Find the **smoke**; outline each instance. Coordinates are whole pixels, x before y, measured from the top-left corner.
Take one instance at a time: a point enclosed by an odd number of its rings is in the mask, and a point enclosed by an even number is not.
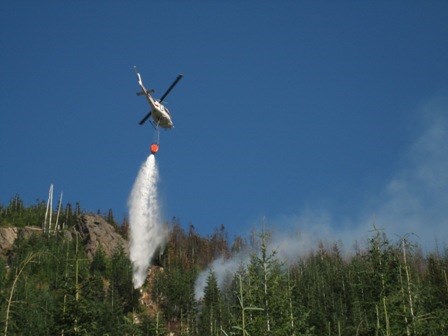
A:
[[[414,233],[424,248],[432,248],[437,240],[443,243],[448,243],[448,117],[448,100],[446,96],[433,99],[423,107],[421,122],[424,126],[424,130],[405,153],[404,160],[406,164],[385,187],[382,195],[382,200],[376,210],[378,222],[389,231],[396,234]]]
[[[320,239],[343,242],[344,246],[350,247],[356,242],[361,243],[369,236],[373,226],[385,232],[390,239],[401,239],[405,235],[411,234],[411,239],[420,245],[424,251],[433,250],[439,243],[443,245],[448,243],[448,109],[448,93],[433,98],[416,110],[416,115],[413,117],[416,135],[399,157],[400,166],[389,180],[383,182],[381,191],[377,194],[366,195],[369,204],[359,205],[359,215],[347,213],[343,218],[335,219],[331,212],[320,208],[303,209],[294,214],[281,217],[274,221],[284,227],[299,228],[308,235],[314,236],[319,235]]]
[[[200,273],[195,283],[195,296],[196,300],[200,300],[203,297],[208,275],[209,274],[209,270],[213,270],[216,276],[217,282],[219,287],[222,288],[225,281],[230,278],[238,271],[239,267],[247,265],[250,259],[250,254],[246,252],[240,252],[231,259],[225,259],[221,257],[212,262],[208,269]]]
[[[133,186],[128,202],[129,210],[130,232],[130,257],[133,268],[133,280],[134,288],[140,288],[143,284],[147,276],[147,271],[154,253],[158,247],[165,243],[167,233],[162,224],[160,216],[160,209],[157,192],[157,184],[159,179],[159,175],[156,163],[155,156],[151,154],[142,165]]]
[[[278,258],[287,264],[296,262],[298,256],[306,255],[319,242],[318,233],[314,234],[310,232],[303,233],[298,231],[294,233],[286,232],[270,231],[270,236],[267,240],[267,249],[268,253],[275,251]],[[210,270],[214,271],[219,288],[223,288],[227,281],[231,279],[240,268],[244,268],[250,263],[252,254],[259,254],[258,248],[253,248],[246,248],[235,255],[230,259],[225,259],[221,257],[211,263],[207,270],[200,273],[195,283],[195,297],[197,301],[203,297],[207,279]]]
[[[268,249],[276,251],[279,259],[287,263],[292,262],[305,255],[317,247],[319,242],[328,243],[341,243],[343,247],[350,247],[356,243],[361,245],[371,233],[374,225],[393,239],[400,239],[405,235],[412,234],[412,238],[425,250],[432,250],[440,244],[445,247],[448,241],[448,95],[434,98],[418,111],[420,133],[400,158],[402,165],[389,181],[384,182],[382,191],[377,195],[370,195],[371,202],[366,206],[360,206],[360,215],[348,214],[344,217],[336,219],[328,209],[316,208],[299,209],[297,213],[279,216],[271,221],[276,226],[271,228],[272,236]],[[222,288],[226,274],[233,273],[241,266],[246,266],[250,260],[250,250],[229,260],[216,259],[210,266],[217,276],[218,284]],[[195,294],[197,299],[202,298],[209,269],[200,274],[196,283]]]

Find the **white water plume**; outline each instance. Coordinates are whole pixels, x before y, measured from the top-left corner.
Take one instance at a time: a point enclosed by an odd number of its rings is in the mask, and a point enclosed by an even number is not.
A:
[[[159,177],[155,156],[151,154],[142,165],[133,186],[128,202],[129,210],[130,232],[130,257],[133,267],[133,283],[135,288],[140,288],[143,284],[147,276],[147,271],[156,250],[165,242],[166,232],[162,224],[160,216],[160,209],[157,192],[157,185]]]

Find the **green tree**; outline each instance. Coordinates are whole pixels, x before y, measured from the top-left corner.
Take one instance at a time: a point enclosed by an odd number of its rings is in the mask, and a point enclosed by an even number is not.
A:
[[[288,287],[283,264],[278,259],[276,255],[276,251],[270,251],[268,246],[270,237],[269,233],[263,232],[259,235],[260,243],[260,249],[259,253],[253,253],[248,268],[247,274],[246,301],[250,306],[262,308],[263,310],[249,311],[251,323],[247,328],[250,334],[257,335],[283,335],[291,332],[290,316],[289,293],[284,289]]]
[[[132,276],[132,266],[122,247],[120,247],[113,254],[110,265],[110,280],[111,302],[113,306],[122,304],[124,313],[132,312],[138,305],[139,294],[138,290],[133,287]]]
[[[207,280],[206,286],[204,290],[204,296],[201,309],[199,325],[199,333],[202,335],[208,335],[212,336],[217,335],[221,335],[222,323],[222,306],[220,290],[219,290],[216,276],[214,272],[210,270]]]

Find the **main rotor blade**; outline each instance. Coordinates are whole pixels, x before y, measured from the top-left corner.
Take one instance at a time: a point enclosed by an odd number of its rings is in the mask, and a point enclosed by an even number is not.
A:
[[[151,115],[151,112],[149,112],[139,123],[139,125],[143,125]]]
[[[179,75],[178,75],[176,79],[167,90],[162,96],[160,99],[160,102],[164,102],[163,101],[170,92],[178,82],[182,79],[183,75],[181,74]]]

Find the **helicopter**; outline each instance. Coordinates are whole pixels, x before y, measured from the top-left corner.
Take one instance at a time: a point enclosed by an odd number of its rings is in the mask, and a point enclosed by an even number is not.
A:
[[[151,123],[157,132],[157,139],[156,143],[151,144],[151,153],[154,154],[158,151],[159,147],[159,128],[170,129],[174,127],[170,112],[169,112],[168,108],[163,105],[163,101],[168,95],[177,83],[184,77],[180,73],[171,85],[161,97],[159,100],[154,99],[151,94],[154,93],[154,90],[147,90],[143,84],[141,76],[135,65],[134,70],[137,77],[138,83],[141,88],[141,92],[137,92],[137,96],[145,96],[151,108],[149,112],[139,123],[139,125],[143,125],[151,116],[150,124]]]

